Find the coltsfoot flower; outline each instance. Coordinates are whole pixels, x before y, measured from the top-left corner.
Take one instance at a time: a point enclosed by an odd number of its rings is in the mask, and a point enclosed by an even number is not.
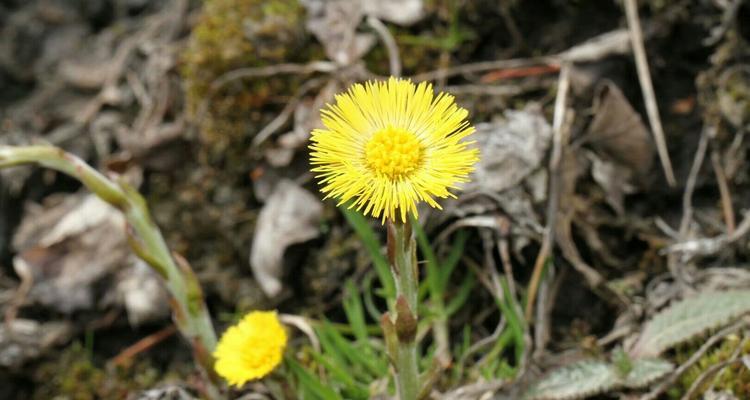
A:
[[[311,164],[326,198],[337,198],[340,205],[351,201],[350,207],[377,218],[406,221],[408,212],[417,213],[416,203],[423,201],[435,208],[441,208],[435,198],[455,197],[448,189],[457,189],[456,183],[465,182],[478,159],[478,150],[466,147],[472,142],[462,141],[475,130],[466,120],[469,112],[455,104],[453,95],[443,93],[435,96],[431,85],[423,82],[417,85],[408,80],[392,78],[384,82],[370,82],[354,85],[346,92],[336,96],[336,103],[320,111],[325,128],[313,130],[311,137]]]
[[[230,384],[238,387],[243,385],[250,380],[262,378],[271,372],[281,361],[287,342],[287,333],[281,324],[275,311],[254,311],[249,313],[235,325],[228,328],[221,338],[214,352],[216,372]]]

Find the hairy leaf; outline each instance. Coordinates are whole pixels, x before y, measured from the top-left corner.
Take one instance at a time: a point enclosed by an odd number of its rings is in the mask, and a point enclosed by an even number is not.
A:
[[[733,290],[724,292],[708,292],[679,302],[662,311],[646,324],[644,331],[631,352],[635,358],[658,355],[664,351],[676,345],[693,339],[712,329],[716,329],[730,322],[750,310],[750,290]]]
[[[673,370],[674,366],[668,361],[657,358],[645,358],[643,359],[637,359],[632,361],[632,368],[628,375],[624,378],[624,385],[629,388],[634,389],[644,388],[667,374]]]
[[[532,387],[524,396],[524,400],[567,400],[582,399],[586,397],[606,392],[621,386],[621,381],[616,367],[604,361],[593,361],[589,360],[576,363],[552,372]]]

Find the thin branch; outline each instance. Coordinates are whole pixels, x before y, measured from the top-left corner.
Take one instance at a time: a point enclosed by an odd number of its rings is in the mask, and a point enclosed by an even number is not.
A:
[[[382,41],[388,53],[390,69],[390,74],[395,77],[401,77],[402,68],[397,44],[394,38],[388,29],[379,19],[368,15],[367,22],[376,32]]]
[[[292,98],[287,103],[281,112],[270,122],[265,126],[253,137],[252,144],[254,146],[258,146],[283,127],[294,113],[304,96],[311,90],[321,83],[321,79],[311,79],[302,84]]]
[[[730,189],[727,181],[727,177],[721,162],[718,150],[713,149],[711,153],[711,159],[721,198],[722,210],[725,222],[726,232],[728,235],[732,235],[736,228],[736,219],[733,207]]]
[[[677,184],[669,156],[663,129],[656,100],[643,40],[643,35],[638,14],[636,0],[624,0],[625,8],[630,34],[631,42],[634,54],[638,75],[650,124],[655,140],[659,156],[668,184],[673,187]]]
[[[560,167],[565,133],[563,129],[566,111],[567,94],[570,86],[570,66],[566,64],[561,67],[559,84],[555,103],[553,121],[553,147],[549,165],[550,178],[547,214],[547,222],[541,247],[536,259],[529,287],[529,293],[525,313],[525,317],[527,321],[531,320],[542,271],[554,242],[554,234],[556,217],[558,210],[560,183]]]
[[[110,361],[110,365],[121,366],[127,366],[131,364],[134,357],[139,354],[151,348],[166,339],[175,334],[177,330],[175,325],[169,325],[164,328],[139,340],[135,343],[122,351]]]

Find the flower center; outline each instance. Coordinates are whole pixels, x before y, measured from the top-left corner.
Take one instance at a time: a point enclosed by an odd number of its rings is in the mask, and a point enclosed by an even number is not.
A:
[[[411,132],[398,128],[388,127],[375,133],[365,146],[365,158],[368,166],[377,173],[385,175],[392,179],[398,179],[410,173],[418,167],[421,161],[422,151],[419,140]]]

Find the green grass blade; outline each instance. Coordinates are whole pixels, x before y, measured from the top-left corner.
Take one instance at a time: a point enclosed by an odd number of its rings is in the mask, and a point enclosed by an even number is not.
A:
[[[390,272],[390,267],[381,250],[381,246],[376,234],[364,216],[358,212],[341,207],[340,209],[350,225],[363,242],[367,250],[371,255],[376,272],[383,287],[387,298],[391,299],[395,298],[395,284],[392,276]]]
[[[341,396],[329,387],[323,385],[319,378],[313,375],[298,363],[291,358],[286,358],[286,362],[289,368],[296,377],[301,388],[307,392],[313,395],[315,399],[328,400],[343,400]]]
[[[356,286],[352,280],[348,280],[345,284],[345,290],[343,298],[343,307],[349,323],[358,342],[363,345],[367,345],[368,339],[367,326],[365,320],[364,309],[358,288]]]

